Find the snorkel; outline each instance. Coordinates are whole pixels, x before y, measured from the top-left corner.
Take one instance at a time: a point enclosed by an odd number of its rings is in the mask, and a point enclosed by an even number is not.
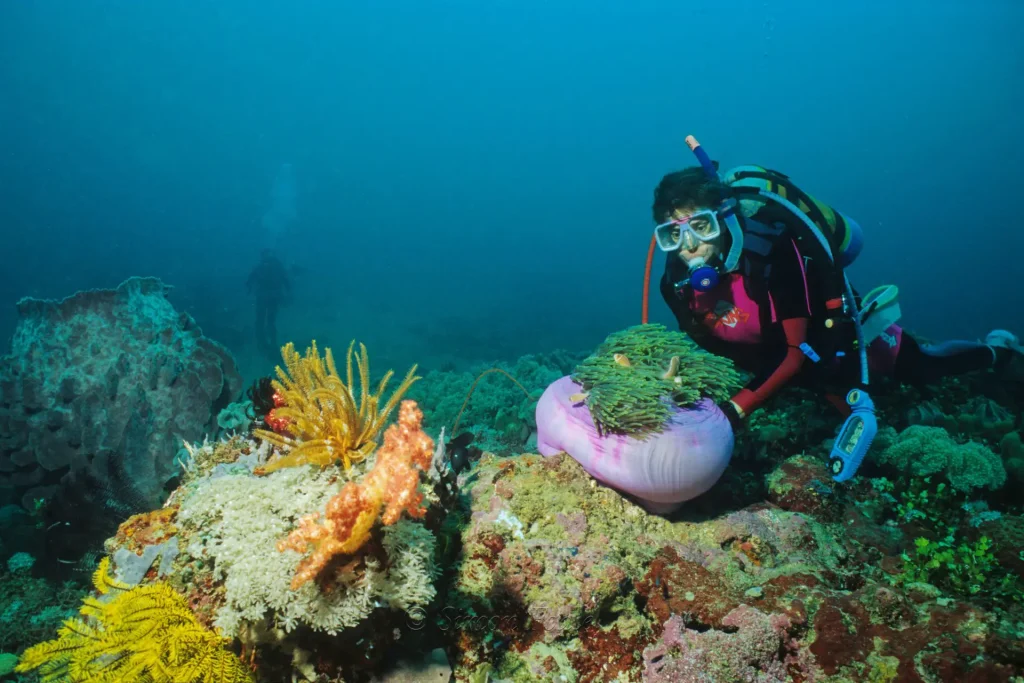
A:
[[[721,221],[725,223],[731,237],[731,246],[723,262],[722,269],[726,272],[732,271],[737,265],[743,248],[743,234],[736,214],[738,206],[733,198],[724,198],[716,211]],[[719,269],[705,263],[695,263],[690,267],[688,284],[697,292],[709,291],[719,283]],[[722,181],[713,161],[694,136],[690,135],[684,140],[695,156],[708,179],[718,182]]]
[[[751,190],[748,196],[761,198],[781,206],[798,219],[813,238],[812,249],[823,254],[834,269],[839,269],[841,280],[831,280],[827,292],[829,302],[835,301],[836,311],[845,313],[854,324],[860,365],[860,387],[847,392],[846,401],[852,411],[845,421],[830,453],[830,467],[835,481],[842,482],[852,478],[862,462],[877,432],[877,421],[873,404],[866,390],[869,380],[865,335],[861,325],[862,318],[849,280],[834,256],[829,242],[815,224],[791,202],[778,194],[760,188]],[[722,272],[729,272],[737,267],[743,248],[743,234],[737,217],[738,201],[732,197],[724,200],[717,211],[732,236],[732,244],[722,266]],[[719,281],[719,270],[710,266],[695,264],[685,285],[701,292],[713,288]],[[693,135],[686,136],[686,143],[709,179],[720,181],[720,177],[710,157]],[[643,293],[641,322],[647,324],[650,280],[656,237],[652,236],[648,252]],[[813,363],[821,362],[821,358],[808,344],[804,352]],[[825,328],[832,331],[836,322],[830,318],[825,321]]]
[[[718,173],[713,162],[710,157],[693,135],[688,135],[684,140],[693,153],[707,176],[711,179],[719,179]]]

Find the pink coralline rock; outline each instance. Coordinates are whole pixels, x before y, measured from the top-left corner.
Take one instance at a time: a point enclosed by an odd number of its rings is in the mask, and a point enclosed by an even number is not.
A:
[[[12,340],[11,354],[0,359],[0,505],[18,504],[31,510],[38,500],[53,501],[73,489],[91,488],[103,492],[102,504],[145,503],[155,507],[160,502],[164,487],[179,469],[174,459],[184,440],[195,441],[217,431],[216,415],[241,394],[242,380],[230,352],[205,336],[190,316],[176,311],[166,297],[169,287],[154,278],[131,278],[112,290],[85,290],[60,301],[22,299],[17,306],[20,318]]]
[[[695,683],[714,680],[754,683],[780,683],[791,680],[783,654],[791,640],[788,631],[792,625],[785,615],[769,615],[742,603],[722,618],[722,626],[728,630],[709,630],[701,632],[687,628],[679,615],[674,615],[666,622],[661,642],[644,649],[645,666],[643,677],[644,683]]]

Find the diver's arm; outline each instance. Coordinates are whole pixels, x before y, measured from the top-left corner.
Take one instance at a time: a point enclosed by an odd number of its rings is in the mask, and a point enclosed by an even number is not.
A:
[[[808,318],[791,318],[781,322],[785,343],[785,350],[771,370],[758,376],[731,398],[729,402],[739,418],[746,417],[787,384],[803,367],[806,357],[799,347],[807,339]]]
[[[759,407],[782,388],[801,371],[807,358],[799,346],[807,341],[807,332],[811,315],[810,294],[804,261],[802,256],[793,240],[786,238],[775,247],[773,253],[768,298],[772,313],[773,324],[778,324],[782,332],[775,337],[783,340],[763,349],[770,360],[766,365],[769,369],[757,377],[730,399],[726,407],[728,412],[735,411],[735,417],[744,418]]]

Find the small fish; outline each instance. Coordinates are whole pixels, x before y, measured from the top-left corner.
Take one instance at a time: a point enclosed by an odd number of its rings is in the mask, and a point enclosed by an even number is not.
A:
[[[574,405],[578,405],[586,401],[589,395],[589,392],[580,392],[572,394],[569,398],[569,401]]]
[[[830,486],[817,479],[812,479],[807,485],[810,489],[823,496],[832,494],[833,490]]]
[[[449,441],[446,447],[449,454],[449,460],[452,470],[457,474],[467,469],[481,456],[482,452],[479,448],[471,446],[475,436],[472,432],[464,432]]]
[[[475,435],[471,432],[463,432],[463,433],[453,438],[448,443],[449,448],[465,448],[474,441]]]
[[[631,367],[631,363],[626,355],[620,353],[616,353],[613,357],[614,360],[618,365],[626,367]]]

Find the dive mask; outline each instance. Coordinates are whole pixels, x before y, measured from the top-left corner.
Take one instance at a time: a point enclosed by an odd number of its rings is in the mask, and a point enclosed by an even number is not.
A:
[[[716,211],[710,210],[702,210],[681,218],[671,220],[656,226],[654,232],[657,243],[661,250],[667,252],[673,252],[685,246],[689,250],[694,249],[699,243],[713,240],[721,235],[721,228]]]

